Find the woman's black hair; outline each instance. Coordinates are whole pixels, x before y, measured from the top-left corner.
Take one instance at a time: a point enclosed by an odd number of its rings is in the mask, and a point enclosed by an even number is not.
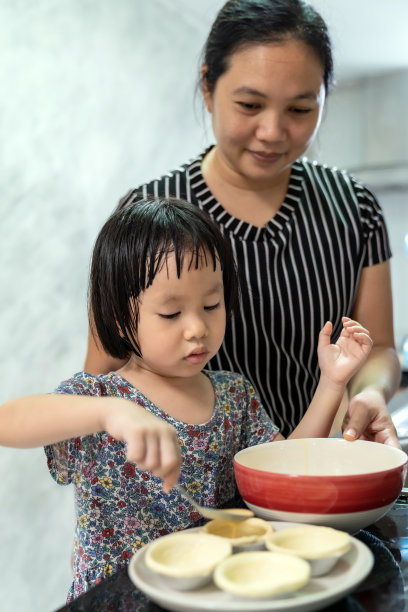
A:
[[[152,284],[157,272],[161,270],[169,255],[175,255],[178,277],[185,265],[189,269],[205,265],[220,266],[223,276],[225,305],[227,316],[231,314],[237,295],[238,284],[235,264],[231,247],[207,213],[200,210],[197,206],[175,198],[142,198],[141,194],[135,191],[126,198],[126,205],[116,210],[105,223],[98,236],[94,247],[91,267],[89,289],[89,307],[92,330],[96,330],[103,348],[112,356],[121,359],[128,358],[132,352],[142,356],[137,340],[138,317],[137,304],[139,296]]]
[[[302,0],[229,0],[219,11],[208,36],[202,55],[202,65],[206,65],[206,71],[201,81],[205,80],[210,92],[213,92],[218,79],[228,68],[229,60],[233,53],[240,49],[259,43],[263,44],[281,42],[292,39],[298,40],[303,42],[314,50],[322,65],[325,90],[328,95],[333,81],[333,58],[330,38],[326,24],[318,12],[310,5]]]

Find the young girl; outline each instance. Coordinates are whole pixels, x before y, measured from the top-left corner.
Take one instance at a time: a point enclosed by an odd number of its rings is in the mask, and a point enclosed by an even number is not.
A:
[[[44,444],[50,472],[59,484],[74,484],[77,516],[74,557],[74,579],[68,596],[69,601],[94,584],[126,564],[136,550],[157,536],[189,527],[201,518],[172,487],[179,480],[202,505],[223,506],[235,496],[233,457],[241,448],[283,438],[262,407],[253,386],[240,374],[202,370],[222,345],[227,317],[232,310],[237,290],[232,251],[215,224],[193,204],[177,200],[139,200],[135,197],[122,209],[113,214],[101,230],[94,249],[90,279],[90,300],[95,328],[106,351],[127,363],[118,371],[96,376],[82,371],[59,385],[55,393],[12,400],[0,408],[0,444],[25,448]],[[366,359],[372,344],[367,331],[349,318],[343,318],[343,330],[336,344],[330,344],[331,323],[327,322],[320,333],[318,348],[321,376],[314,399],[292,437],[326,437],[348,381]]]

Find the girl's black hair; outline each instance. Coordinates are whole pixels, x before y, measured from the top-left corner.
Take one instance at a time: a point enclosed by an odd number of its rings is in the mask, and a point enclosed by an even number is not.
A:
[[[142,292],[150,286],[170,254],[175,256],[178,277],[183,267],[198,268],[202,265],[212,265],[214,270],[219,265],[223,273],[224,295],[227,316],[231,314],[237,296],[238,284],[235,264],[231,247],[207,213],[200,210],[197,206],[175,198],[142,198],[140,193],[134,192],[123,207],[115,211],[105,223],[98,236],[93,251],[89,288],[89,304],[91,327],[96,330],[103,348],[112,356],[121,359],[128,358],[132,351],[141,356],[140,348],[137,341],[137,328],[138,324],[137,301]]]
[[[330,38],[326,24],[320,15],[313,7],[303,0],[229,0],[220,10],[213,24],[204,47],[202,59],[202,65],[206,65],[207,69],[204,77],[209,90],[213,92],[218,79],[228,68],[229,60],[233,53],[239,49],[258,43],[264,44],[284,41],[292,39],[300,40],[313,49],[321,62],[323,70],[323,81],[327,95],[333,82],[333,58]]]

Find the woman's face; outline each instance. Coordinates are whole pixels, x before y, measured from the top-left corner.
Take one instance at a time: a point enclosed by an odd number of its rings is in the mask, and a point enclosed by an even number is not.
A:
[[[233,175],[238,182],[260,187],[272,186],[297,158],[303,155],[315,136],[319,126],[325,99],[325,90],[323,82],[323,68],[315,52],[306,44],[297,40],[290,40],[280,43],[256,44],[236,51],[230,58],[228,69],[219,78],[213,91],[209,91],[204,82],[203,93],[207,110],[211,113],[216,145],[214,160],[219,170]]]

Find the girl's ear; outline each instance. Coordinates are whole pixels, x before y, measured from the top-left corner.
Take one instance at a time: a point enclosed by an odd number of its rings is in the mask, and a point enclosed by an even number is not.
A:
[[[204,64],[201,69],[202,94],[203,96],[204,102],[208,112],[212,114],[212,92],[207,80],[206,75],[208,71],[208,67]]]

